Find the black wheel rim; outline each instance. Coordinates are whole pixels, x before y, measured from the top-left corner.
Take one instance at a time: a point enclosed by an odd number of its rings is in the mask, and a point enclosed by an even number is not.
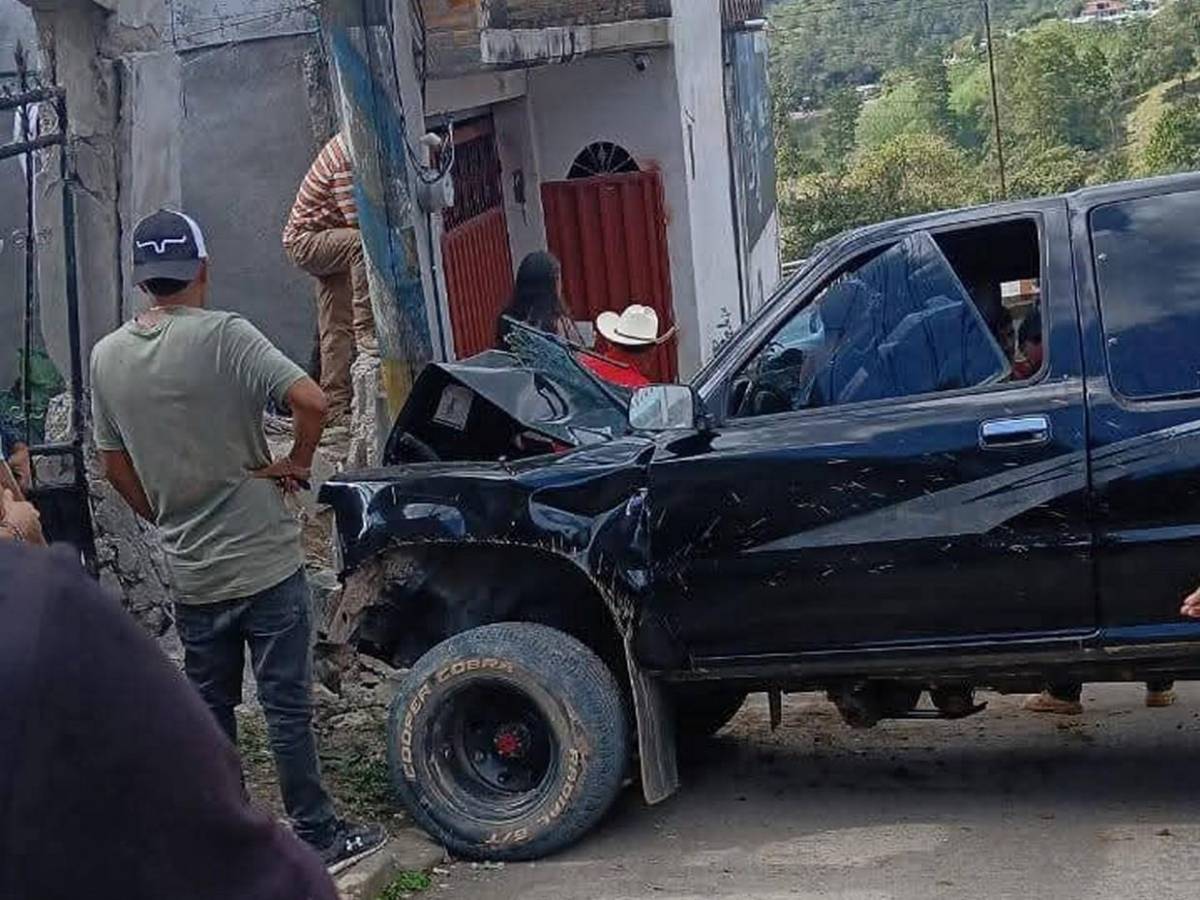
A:
[[[489,825],[502,825],[525,817],[542,802],[558,768],[558,743],[548,718],[528,694],[511,684],[489,680],[466,686],[446,698],[434,715],[427,736],[426,754],[434,789],[449,806],[461,814]]]

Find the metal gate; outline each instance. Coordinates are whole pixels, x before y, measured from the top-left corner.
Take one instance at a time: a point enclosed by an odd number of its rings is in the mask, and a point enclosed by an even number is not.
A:
[[[19,138],[0,146],[0,160],[24,156],[26,229],[22,243],[25,255],[24,323],[22,341],[22,433],[34,461],[33,485],[26,497],[39,509],[48,541],[74,544],[90,572],[96,572],[94,540],[83,445],[85,421],[75,235],[75,173],[67,136],[68,122],[65,92],[57,86],[43,84],[38,77],[28,71],[24,54],[18,49],[17,63],[19,81],[15,89],[0,91],[0,111],[16,112]],[[37,246],[34,203],[35,155],[38,151],[59,147],[58,158],[65,267],[64,291],[70,355],[71,436],[65,442],[49,443],[36,439],[32,429],[31,366],[35,308],[35,269]],[[65,477],[54,477],[43,483],[37,463],[43,460],[63,461]],[[35,114],[48,109],[49,128],[35,128]]]
[[[500,316],[511,296],[513,285],[513,271],[506,220],[503,208],[497,208],[475,217],[443,237],[443,255],[452,328],[457,356],[462,359],[475,355],[494,346]]]
[[[674,322],[665,207],[661,175],[656,172],[639,172],[543,184],[542,189],[549,249],[562,262],[565,298],[574,319],[592,321],[603,311],[621,311],[634,302],[654,308],[659,315],[662,331],[667,331]],[[657,350],[644,372],[651,380],[666,383],[678,378],[677,343],[674,337]]]
[[[460,360],[494,347],[499,318],[511,296],[513,285],[513,270],[507,223],[503,205],[500,164],[490,117],[467,123],[455,130],[456,205],[442,216],[446,231],[442,240],[442,252],[450,315],[456,355]]]

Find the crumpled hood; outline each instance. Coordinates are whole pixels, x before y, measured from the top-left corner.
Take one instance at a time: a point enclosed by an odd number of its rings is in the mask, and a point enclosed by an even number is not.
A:
[[[512,463],[433,463],[355,472],[336,476],[321,488],[320,501],[334,508],[347,572],[391,545],[409,543],[479,541],[553,545],[569,555],[584,552],[593,542],[598,522],[645,489],[656,444],[644,438],[630,437],[549,456]]]

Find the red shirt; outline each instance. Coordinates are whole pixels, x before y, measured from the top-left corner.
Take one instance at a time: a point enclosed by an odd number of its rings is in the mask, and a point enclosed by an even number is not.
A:
[[[629,365],[605,358],[598,357],[590,354],[578,354],[579,362],[599,377],[607,382],[631,389],[635,389],[650,386],[651,382],[635,368]]]

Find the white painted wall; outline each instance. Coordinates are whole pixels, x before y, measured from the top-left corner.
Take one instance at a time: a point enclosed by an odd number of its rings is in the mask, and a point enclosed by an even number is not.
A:
[[[692,272],[699,355],[697,365],[707,361],[712,353],[713,337],[726,309],[736,322],[740,305],[737,251],[731,195],[731,180],[725,99],[720,0],[688,0],[674,4],[672,25],[675,66],[680,105],[679,132],[687,161],[687,188],[690,198],[685,225],[689,231],[693,261]],[[686,375],[695,369],[681,360],[681,367]]]
[[[505,206],[514,271],[526,254],[546,247],[547,240],[540,192],[541,172],[533,131],[531,105],[526,97],[498,105],[493,110],[497,146],[501,164]],[[524,179],[524,202],[519,202],[513,177],[520,172]]]
[[[770,298],[782,279],[782,271],[780,253],[780,217],[777,209],[755,247],[750,251],[747,275],[747,295],[749,299],[749,312],[755,312]]]

